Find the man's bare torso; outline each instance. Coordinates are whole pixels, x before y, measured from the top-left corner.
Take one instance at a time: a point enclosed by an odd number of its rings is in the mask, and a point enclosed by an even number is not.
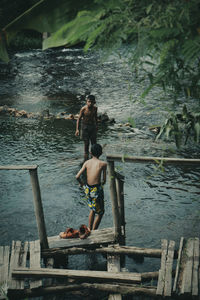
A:
[[[92,124],[96,123],[97,108],[98,107],[94,106],[90,108],[86,105],[81,109],[81,118],[84,124]]]

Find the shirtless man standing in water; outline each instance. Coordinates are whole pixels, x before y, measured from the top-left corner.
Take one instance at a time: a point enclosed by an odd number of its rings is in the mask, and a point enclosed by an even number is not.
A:
[[[83,183],[80,178],[81,174],[86,170],[87,178],[87,183],[84,187],[86,196],[88,201],[88,205],[90,209],[89,222],[88,226],[89,230],[93,230],[97,229],[100,223],[104,213],[104,193],[102,185],[106,184],[106,177],[107,163],[103,161],[99,160],[99,158],[102,153],[102,147],[98,144],[93,144],[91,150],[92,158],[86,161],[83,165],[79,172],[77,173],[76,178],[82,187]],[[103,179],[101,182],[101,177]],[[97,215],[95,218],[95,213]]]
[[[78,119],[77,118],[76,130],[75,135],[78,136],[79,134],[79,130],[80,122],[81,120],[81,132],[80,136],[84,142],[84,161],[88,160],[89,156],[89,145],[91,140],[91,145],[96,144],[97,128],[97,108],[95,105],[96,101],[95,100],[95,96],[91,95],[88,95],[86,99],[86,104],[85,106],[81,108]]]

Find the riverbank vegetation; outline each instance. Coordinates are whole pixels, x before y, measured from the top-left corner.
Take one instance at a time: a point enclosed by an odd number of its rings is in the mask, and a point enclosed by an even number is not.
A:
[[[195,112],[192,112],[193,120],[185,125],[190,127],[186,135],[193,133],[195,140],[199,143],[200,127],[199,115],[200,85],[200,23],[199,19],[200,7],[199,0],[181,1],[177,0],[173,1],[166,0],[161,3],[157,0],[148,1],[118,0],[98,0],[66,1],[62,0],[57,3],[51,0],[42,0],[38,2],[29,0],[28,4],[35,4],[30,9],[24,8],[24,12],[16,19],[5,25],[1,31],[0,50],[0,58],[8,62],[7,49],[23,29],[30,29],[42,33],[47,31],[50,35],[42,44],[43,49],[62,46],[70,47],[83,42],[85,52],[89,49],[105,49],[109,51],[118,49],[122,44],[130,44],[128,56],[130,65],[139,73],[141,72],[144,80],[148,80],[149,84],[145,86],[141,97],[145,98],[153,88],[159,86],[175,103],[181,96],[181,106],[186,105],[190,97],[196,99]],[[179,130],[176,114],[172,114],[163,126],[161,132],[168,136],[172,132],[176,141]],[[182,115],[179,120],[185,118],[185,110],[177,113]]]

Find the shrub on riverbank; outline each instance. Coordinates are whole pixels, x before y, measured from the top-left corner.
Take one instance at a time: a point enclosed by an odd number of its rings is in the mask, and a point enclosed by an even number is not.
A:
[[[25,30],[23,31],[18,33],[15,38],[11,41],[10,48],[14,50],[19,50],[36,49],[41,49],[42,47],[42,34],[38,32],[30,30]]]

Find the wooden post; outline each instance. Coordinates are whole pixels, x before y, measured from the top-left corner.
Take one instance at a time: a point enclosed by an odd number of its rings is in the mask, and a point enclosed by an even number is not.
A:
[[[116,182],[116,186],[117,196],[119,212],[120,222],[121,229],[124,231],[122,233],[124,237],[125,235],[125,218],[124,201],[124,176],[116,172],[115,171]]]
[[[45,225],[43,210],[41,198],[40,189],[37,172],[37,168],[33,170],[29,170],[31,181],[33,193],[34,201],[34,206],[36,219],[39,236],[40,242],[42,249],[47,249],[49,248],[48,243]]]
[[[112,209],[114,221],[115,235],[115,236],[117,240],[120,238],[121,234],[121,229],[120,222],[118,205],[117,196],[116,186],[115,177],[114,165],[114,161],[108,161],[108,171],[110,183],[110,190],[112,205]]]

